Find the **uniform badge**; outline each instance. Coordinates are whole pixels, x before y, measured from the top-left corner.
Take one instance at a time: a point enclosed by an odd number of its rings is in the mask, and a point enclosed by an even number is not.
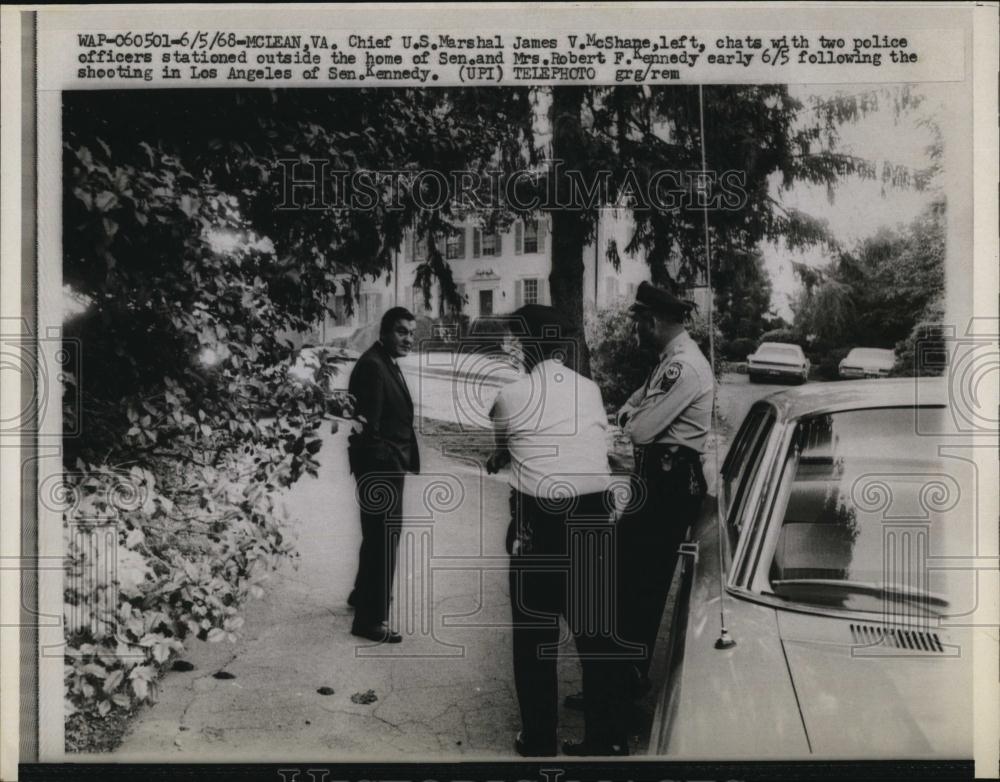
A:
[[[669,390],[681,375],[682,365],[678,362],[671,362],[666,369],[661,384],[661,390],[665,391]]]

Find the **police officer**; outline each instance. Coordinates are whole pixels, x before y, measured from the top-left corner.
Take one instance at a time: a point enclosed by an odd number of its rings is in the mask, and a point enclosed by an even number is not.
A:
[[[697,516],[706,488],[701,462],[710,426],[714,395],[713,369],[683,325],[693,305],[645,282],[639,285],[631,312],[639,346],[654,351],[660,358],[643,385],[635,391],[618,413],[618,421],[633,444],[635,461],[630,502],[618,523],[619,586],[618,625],[620,639],[643,650],[632,673],[632,695],[639,695],[649,688],[648,674],[654,645],[678,555],[678,549]]]

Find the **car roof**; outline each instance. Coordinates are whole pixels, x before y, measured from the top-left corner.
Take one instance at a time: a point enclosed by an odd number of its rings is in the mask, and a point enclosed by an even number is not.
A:
[[[796,418],[805,415],[863,408],[886,407],[948,406],[947,387],[941,378],[900,378],[895,379],[846,381],[825,383],[813,383],[773,394],[762,400],[774,406],[780,419]]]

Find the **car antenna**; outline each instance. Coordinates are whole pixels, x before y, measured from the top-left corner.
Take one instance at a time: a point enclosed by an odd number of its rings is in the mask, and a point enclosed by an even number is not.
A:
[[[706,281],[708,290],[707,305],[707,327],[709,339],[709,357],[714,381],[715,368],[714,319],[714,292],[712,287],[711,264],[711,247],[708,214],[708,197],[703,200],[703,214],[705,239]],[[723,567],[723,537],[725,533],[720,504],[716,500],[716,518],[718,526],[720,609],[720,634],[713,647],[720,650],[731,648],[736,645],[736,640],[729,636],[726,625],[725,608],[726,594]],[[705,137],[703,85],[699,84],[699,114],[702,173],[708,178]],[[714,466],[714,475],[719,477],[719,434],[717,410],[717,399],[713,393],[712,420],[712,430],[715,434],[713,446]],[[718,484],[716,490],[718,494]]]

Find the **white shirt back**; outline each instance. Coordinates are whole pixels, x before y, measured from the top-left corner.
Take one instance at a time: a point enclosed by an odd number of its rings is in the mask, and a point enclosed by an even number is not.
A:
[[[535,366],[532,371],[502,388],[497,397],[493,410],[493,418],[498,429],[506,432],[511,459],[511,485],[520,492],[536,497],[555,499],[605,491],[611,482],[607,459],[607,419],[599,387],[593,381],[583,377],[554,360],[546,360]]]

